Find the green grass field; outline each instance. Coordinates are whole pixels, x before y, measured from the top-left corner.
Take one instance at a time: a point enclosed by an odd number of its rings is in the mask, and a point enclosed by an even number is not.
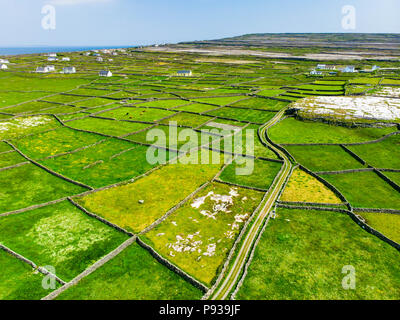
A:
[[[219,171],[221,165],[193,165],[174,164],[168,165],[133,183],[117,187],[102,191],[77,199],[79,203],[90,211],[99,215],[116,224],[121,227],[134,232],[140,232],[162,216],[169,210],[207,181],[212,179],[215,174]],[[143,204],[139,203],[139,200],[144,200]]]
[[[277,175],[282,165],[281,163],[274,162],[270,161],[249,159],[250,158],[239,157],[223,171],[220,177],[221,180],[228,182],[245,186],[258,188],[263,189],[268,189]]]
[[[342,148],[339,146],[287,146],[286,148],[295,159],[298,162],[309,169],[316,172],[323,171],[337,171],[341,170],[362,168],[366,167],[354,158]]]
[[[400,267],[398,263],[398,252],[392,247],[366,232],[352,221],[347,215],[334,212],[327,212],[292,210],[279,209],[275,220],[271,220],[265,231],[257,248],[246,278],[236,298],[241,299],[271,300],[280,299],[287,300],[291,299],[298,300],[310,299],[315,300],[390,299],[399,300],[400,293],[397,289],[400,284]],[[356,273],[356,290],[343,290],[342,281],[346,274],[342,274],[343,267],[349,265],[354,266]]]
[[[385,128],[348,128],[321,123],[307,122],[296,120],[291,117],[280,122],[269,130],[269,135],[272,140],[277,143],[282,144],[316,143],[332,143],[336,144],[345,143],[351,143],[364,142],[378,139],[397,130],[393,127]]]
[[[2,196],[0,200],[0,211],[1,213],[20,209],[44,203],[62,198],[68,196],[81,193],[88,190],[61,179],[47,172],[32,164],[27,164],[20,167],[9,169],[4,171],[0,171],[0,192]]]
[[[365,222],[373,228],[380,232],[390,239],[400,244],[400,216],[395,214],[382,213],[368,212],[355,212],[365,219]]]
[[[32,269],[32,267],[7,253],[1,250],[0,251],[0,260],[2,268],[2,272],[0,276],[0,300],[38,300],[50,293],[53,290],[45,290],[42,285],[43,275]],[[57,282],[57,287],[61,286]]]
[[[365,208],[385,208],[400,209],[400,193],[393,188],[376,174],[373,172],[359,172],[355,173],[350,173],[334,175],[322,175],[322,177],[326,179],[341,191],[347,199],[354,207]]]
[[[29,259],[40,266],[51,266],[55,268],[57,276],[67,282],[82,272],[89,266],[106,254],[117,247],[126,240],[127,236],[86,215],[67,201],[53,205],[23,213],[8,216],[0,218],[0,242]]]
[[[220,41],[115,49],[116,54],[98,49],[104,61],[100,64],[92,53],[78,52],[58,53],[59,60],[50,63],[44,54],[11,55],[7,70],[0,70],[0,242],[40,266],[53,266],[61,279],[69,281],[127,240],[129,236],[109,226],[115,224],[150,244],[165,258],[210,288],[214,284],[240,231],[263,197],[268,205],[270,195],[279,195],[280,201],[321,203],[328,208],[347,208],[334,192],[317,179],[299,169],[295,169],[284,190],[271,189],[271,185],[284,165],[285,156],[273,145],[258,137],[260,126],[283,114],[281,121],[269,128],[269,137],[293,154],[297,162],[315,172],[375,167],[400,186],[400,174],[386,169],[400,169],[399,134],[376,143],[348,145],[361,142],[372,142],[400,129],[391,119],[380,123],[360,118],[362,124],[346,122],[351,128],[322,122],[300,121],[301,114],[291,103],[306,97],[364,94],[371,96],[391,91],[395,96],[400,75],[397,62],[387,57],[400,38],[394,34],[324,34],[260,35],[254,34]],[[342,213],[290,211],[276,209],[276,203],[271,203],[272,210],[278,210],[278,218],[270,220],[238,298],[251,299],[329,299],[399,299],[398,257],[384,242],[368,234]],[[201,299],[204,293],[159,262],[145,249],[134,243],[61,295],[58,299],[91,300]],[[323,176],[343,193],[354,208],[400,209],[400,193],[376,173],[366,172]],[[52,291],[42,289],[41,282],[45,277],[31,266],[0,250],[0,264],[5,268],[0,278],[0,300],[41,299]],[[367,213],[362,215],[370,225],[395,241],[399,240],[397,215]],[[340,283],[342,265],[353,264],[357,269],[357,292],[342,291]],[[322,55],[337,54],[338,49],[348,53],[359,51],[358,60],[317,61]],[[309,73],[321,62],[336,66],[336,75],[325,69],[320,77]],[[372,61],[372,51],[363,46],[372,43],[382,43],[381,61]],[[35,73],[36,67],[54,63],[55,72]],[[71,203],[68,197],[103,220],[87,215]],[[339,145],[343,144],[368,163],[363,165]],[[341,73],[340,68],[353,64],[358,73]],[[64,74],[61,69],[67,65],[76,67],[76,74]],[[99,77],[99,70],[111,70],[113,77]],[[191,70],[193,76],[177,76],[178,70]],[[294,146],[289,144],[314,144],[335,144],[324,146]],[[380,68],[370,73],[361,70],[370,70],[375,63]],[[234,251],[234,258],[249,259]],[[302,48],[288,45],[294,41],[301,44]],[[70,57],[70,62],[61,61],[61,57]],[[22,154],[7,144],[12,143]],[[388,101],[389,107],[398,101]]]
[[[349,146],[349,149],[354,152],[370,165],[377,168],[400,169],[400,135],[394,135],[378,143],[369,144],[363,145]]]
[[[247,221],[262,198],[262,193],[250,190],[242,189],[220,184],[212,184],[189,200],[184,207],[180,208],[158,226],[145,235],[144,240],[167,258],[187,272],[205,284],[211,286],[219,271],[245,221]]]
[[[90,275],[80,281],[77,285],[72,287],[63,293],[57,298],[60,300],[197,300],[201,298],[202,292],[191,285],[178,275],[160,264],[145,250],[136,244],[132,244],[120,254]]]

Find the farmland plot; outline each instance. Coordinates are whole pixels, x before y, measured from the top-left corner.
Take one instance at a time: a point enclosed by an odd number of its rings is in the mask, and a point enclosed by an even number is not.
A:
[[[212,184],[189,200],[186,205],[178,210],[158,226],[145,235],[145,240],[164,256],[187,272],[207,285],[210,286],[218,273],[244,223],[249,219],[262,197],[262,193],[254,191],[232,187],[220,184]]]
[[[127,236],[88,216],[67,201],[31,211],[0,218],[0,242],[15,251],[41,266],[53,266],[56,271],[56,275],[65,281],[69,281],[103,256],[114,249],[127,239]]]

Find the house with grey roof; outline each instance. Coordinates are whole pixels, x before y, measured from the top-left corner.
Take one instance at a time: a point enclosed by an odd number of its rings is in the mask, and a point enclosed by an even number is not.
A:
[[[64,67],[63,69],[63,73],[66,74],[71,74],[76,73],[76,68],[74,67]]]

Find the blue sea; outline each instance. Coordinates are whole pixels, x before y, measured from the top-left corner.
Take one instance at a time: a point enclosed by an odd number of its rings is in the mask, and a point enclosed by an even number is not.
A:
[[[0,56],[5,55],[10,55],[33,54],[48,53],[67,52],[71,52],[82,51],[106,49],[124,48],[128,48],[129,46],[107,47],[91,47],[86,47],[10,47],[8,48],[4,47],[0,47]]]

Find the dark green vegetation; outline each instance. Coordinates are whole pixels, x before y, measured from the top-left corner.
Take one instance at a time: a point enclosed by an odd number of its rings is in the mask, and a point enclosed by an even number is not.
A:
[[[340,146],[287,146],[286,148],[297,161],[312,171],[336,171],[341,170],[362,168],[365,166],[355,159]]]
[[[357,172],[355,173],[349,173],[333,175],[323,175],[322,177],[329,181],[341,191],[347,199],[354,207],[363,208],[385,208],[400,209],[400,193],[382,179],[374,172]]]
[[[400,267],[398,263],[398,251],[392,247],[366,232],[351,220],[347,215],[334,212],[287,210],[280,209],[277,213],[278,217],[270,222],[264,233],[258,246],[247,276],[236,298],[241,299],[310,299],[314,300],[323,299],[399,299],[400,295],[398,288],[400,284]],[[356,290],[344,290],[342,286],[342,279],[347,273],[342,275],[342,268],[349,265],[354,266],[356,273]]]
[[[191,285],[175,273],[160,264],[145,250],[140,247],[136,244],[132,244],[120,254],[90,275],[82,280],[75,286],[66,291],[58,297],[59,299],[66,300],[177,300],[200,299],[203,293]]]
[[[377,143],[352,146],[348,148],[354,152],[370,165],[377,168],[400,169],[400,135],[398,134],[385,139],[381,142]]]

